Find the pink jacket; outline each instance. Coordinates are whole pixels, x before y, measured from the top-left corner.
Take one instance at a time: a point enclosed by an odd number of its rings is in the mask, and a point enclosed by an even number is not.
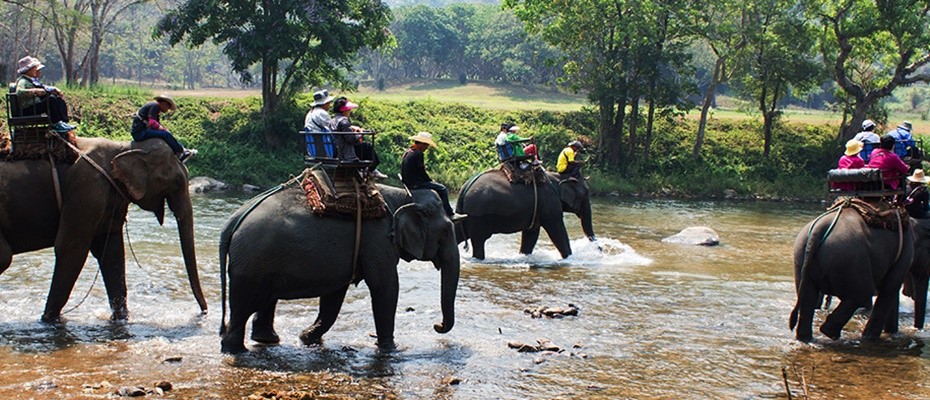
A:
[[[897,189],[900,182],[900,177],[907,174],[909,170],[908,165],[901,160],[899,156],[892,151],[877,148],[871,153],[870,158],[869,167],[873,168],[877,168],[881,170],[884,177],[884,184],[893,189]]]
[[[857,169],[865,167],[865,162],[858,155],[852,156],[843,155],[838,162],[838,169]],[[857,184],[854,182],[835,182],[831,185],[835,188],[846,191],[857,190]]]

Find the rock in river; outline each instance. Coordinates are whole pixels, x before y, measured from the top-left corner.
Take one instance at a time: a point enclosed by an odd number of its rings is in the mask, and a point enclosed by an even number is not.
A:
[[[690,227],[686,228],[677,234],[666,238],[662,239],[662,243],[672,243],[692,245],[714,246],[719,244],[719,236],[714,230],[708,227],[698,226],[700,227]]]
[[[224,190],[228,189],[228,185],[221,181],[208,177],[199,177],[190,178],[189,187],[190,192],[195,193],[203,193],[207,192]]]

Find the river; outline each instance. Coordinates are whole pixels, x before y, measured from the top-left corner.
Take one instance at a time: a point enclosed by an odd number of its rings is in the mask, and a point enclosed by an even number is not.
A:
[[[775,203],[709,202],[604,198],[594,201],[594,224],[603,252],[584,240],[577,218],[566,214],[574,254],[564,261],[544,236],[531,257],[517,254],[519,235],[497,235],[489,242],[487,259],[479,263],[464,250],[454,329],[444,336],[433,332],[432,324],[439,321],[439,273],[427,262],[400,263],[401,286],[395,334],[398,351],[381,355],[375,348],[369,297],[364,283],[350,289],[338,321],[319,347],[303,347],[296,336],[316,318],[316,300],[281,302],[275,322],[283,343],[263,348],[247,341],[253,352],[236,357],[219,353],[220,293],[216,242],[226,217],[248,198],[240,195],[194,196],[198,262],[211,312],[202,317],[188,287],[173,219],[159,227],[152,215],[132,206],[128,219],[127,278],[131,316],[129,323],[111,324],[104,288],[91,257],[72,294],[63,326],[49,326],[39,322],[54,262],[51,250],[15,255],[13,264],[0,278],[0,365],[4,366],[0,386],[1,398],[105,398],[129,385],[151,389],[157,380],[172,382],[167,398],[216,399],[242,398],[278,390],[301,390],[334,398],[658,398],[681,399],[786,397],[782,369],[786,367],[793,395],[808,393],[814,398],[930,398],[930,357],[923,350],[930,336],[911,327],[914,303],[902,297],[901,333],[876,343],[858,341],[866,316],[857,315],[844,332],[844,339],[834,342],[819,336],[813,344],[797,344],[786,324],[795,299],[790,248],[801,226],[821,212],[823,205]],[[720,247],[695,247],[661,243],[661,239],[689,226],[710,226],[720,234]],[[577,305],[580,314],[560,319],[531,318],[526,308]],[[565,350],[560,353],[521,353],[508,347],[509,342],[535,343],[545,339]]]

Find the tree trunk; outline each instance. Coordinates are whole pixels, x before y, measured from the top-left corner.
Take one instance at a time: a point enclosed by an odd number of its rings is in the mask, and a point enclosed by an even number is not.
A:
[[[692,155],[695,158],[699,158],[704,139],[708,112],[715,95],[715,91],[721,77],[724,64],[724,59],[719,56],[715,64],[711,82],[707,89],[702,107],[699,125],[693,150]]]
[[[653,130],[655,107],[655,100],[650,98],[648,109],[646,127],[646,132],[645,136],[642,156],[644,163],[648,162],[650,158],[651,145],[653,134]]]
[[[609,161],[611,166],[618,167],[625,171],[625,165],[623,165],[623,154],[622,143],[623,129],[625,120],[626,96],[624,92],[617,101],[617,106],[610,134],[614,137],[613,144],[613,148],[610,149],[610,156]]]
[[[639,112],[638,108],[639,104],[639,94],[638,85],[634,85],[633,92],[630,103],[631,109],[629,127],[629,136],[627,154],[627,163],[631,163],[635,161],[636,156],[637,136],[637,132],[639,117]]]
[[[612,135],[613,117],[614,112],[613,109],[614,104],[609,98],[603,97],[598,100],[599,122],[599,126],[600,130],[599,135],[599,148],[602,153],[609,161],[612,157],[611,151],[614,147],[615,136]]]

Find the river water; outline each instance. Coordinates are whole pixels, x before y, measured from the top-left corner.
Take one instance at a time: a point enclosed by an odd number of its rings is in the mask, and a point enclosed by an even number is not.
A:
[[[606,198],[595,200],[595,227],[603,252],[584,240],[576,217],[566,215],[575,254],[565,261],[544,237],[531,257],[517,255],[519,235],[499,235],[489,240],[488,258],[480,263],[464,251],[454,330],[445,336],[434,333],[432,324],[439,321],[439,273],[426,262],[400,263],[401,286],[395,336],[399,351],[383,354],[375,350],[369,297],[364,283],[349,290],[342,313],[321,347],[303,347],[296,336],[317,317],[315,299],[280,303],[275,323],[283,343],[263,348],[247,342],[253,352],[236,358],[219,353],[220,313],[217,238],[226,217],[247,199],[239,195],[194,197],[198,260],[211,313],[202,317],[188,287],[173,220],[160,227],[150,214],[132,207],[126,226],[138,264],[127,248],[130,323],[110,324],[105,291],[90,258],[65,310],[85,301],[65,315],[66,324],[50,327],[39,322],[53,266],[51,250],[15,256],[13,264],[0,278],[0,360],[4,373],[0,381],[1,398],[106,398],[127,385],[151,388],[159,380],[173,383],[165,398],[230,399],[273,391],[300,390],[336,398],[676,398],[786,398],[782,372],[785,367],[793,395],[808,393],[813,398],[930,398],[930,357],[923,349],[930,335],[912,328],[913,302],[902,297],[901,333],[875,344],[858,341],[866,316],[856,315],[838,342],[819,337],[813,345],[795,343],[786,323],[795,299],[790,251],[798,230],[823,210],[823,206],[771,203],[694,202]],[[661,243],[661,239],[689,226],[710,226],[720,234],[721,246],[695,247]],[[570,304],[580,308],[577,317],[533,319],[524,309]],[[561,353],[520,353],[508,347],[509,342],[535,343],[544,339],[564,349]]]

